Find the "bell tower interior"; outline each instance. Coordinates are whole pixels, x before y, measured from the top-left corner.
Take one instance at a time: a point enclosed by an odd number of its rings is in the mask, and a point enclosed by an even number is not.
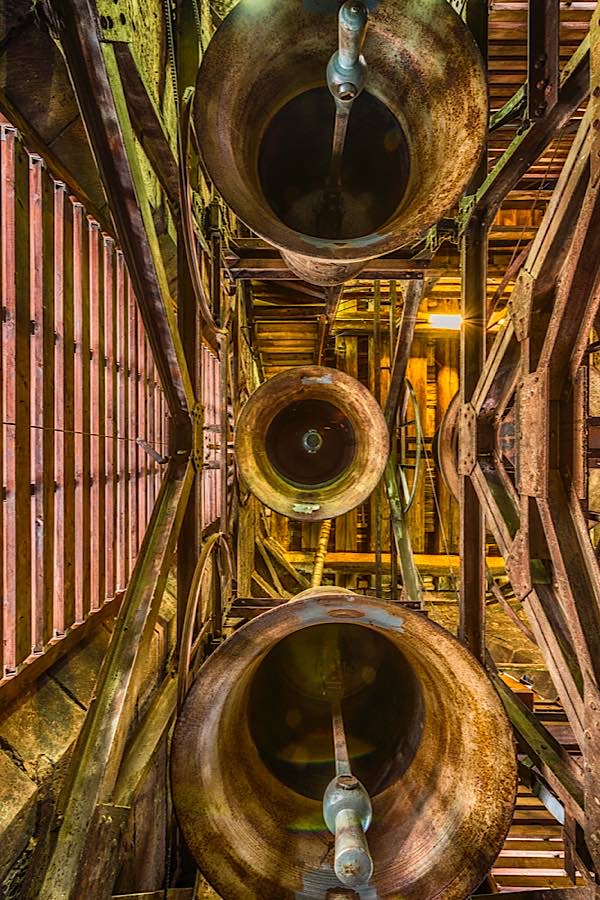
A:
[[[502,892],[518,900],[600,900],[600,3],[587,0],[0,0],[0,458],[0,900],[484,900]]]

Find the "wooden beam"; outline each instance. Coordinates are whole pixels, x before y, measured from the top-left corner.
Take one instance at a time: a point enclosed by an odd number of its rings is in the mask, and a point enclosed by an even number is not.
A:
[[[581,824],[585,824],[584,801],[584,790],[581,769],[537,717],[499,676],[493,675],[492,679],[499,693],[509,718],[528,754],[539,768],[550,787],[571,815]]]
[[[528,6],[528,116],[530,121],[542,120],[554,107],[558,100],[560,69],[559,65],[560,35],[560,0],[542,0],[542,2],[530,2]]]
[[[59,37],[72,84],[89,137],[135,291],[136,297],[171,414],[175,419],[187,419],[187,411],[194,406],[194,396],[177,327],[176,318],[141,169],[113,44],[100,42],[95,8],[90,0],[60,0],[56,3],[60,25]]]
[[[361,273],[360,277],[367,279],[395,279],[416,278],[426,271],[428,275],[442,275],[445,270],[432,265],[429,260],[384,257],[368,261]],[[293,281],[299,278],[289,268],[280,256],[271,257],[244,257],[230,266],[230,272],[236,279],[269,280],[278,280]]]
[[[550,889],[531,890],[511,892],[510,895],[511,900],[594,900],[593,888],[588,886],[559,889]],[[497,894],[490,895],[472,895],[471,900],[497,900]]]
[[[179,182],[178,165],[160,114],[145,85],[131,45],[123,42],[114,42],[113,47],[123,86],[127,107],[135,133],[166,195],[172,213],[177,219],[179,208]]]
[[[193,900],[194,896],[194,888],[169,888],[168,890],[164,890],[127,894],[112,895],[112,900]]]
[[[374,553],[329,552],[325,564],[325,571],[345,571],[351,573],[370,573],[374,572],[375,558]],[[415,553],[414,558],[417,569],[424,575],[439,576],[457,575],[459,570],[459,557],[454,555],[436,554],[423,554]],[[314,553],[306,551],[290,551],[286,554],[291,564],[303,571],[310,570],[314,562]],[[504,560],[499,557],[487,557],[486,567],[491,574],[497,576],[505,574]],[[389,571],[390,559],[390,553],[382,553],[382,564],[385,571]]]
[[[460,532],[459,536],[460,568],[460,608],[459,637],[467,648],[482,662],[485,652],[485,607],[486,585],[485,554],[485,525],[484,512],[471,477],[475,464],[474,434],[466,428],[459,427],[459,486]],[[487,225],[482,215],[473,215],[463,238],[462,255],[462,306],[463,326],[461,330],[460,367],[461,411],[459,415],[459,426],[469,424],[468,414],[484,366],[486,346],[486,298],[488,245]]]
[[[543,152],[552,139],[578,109],[589,93],[589,36],[587,36],[563,70],[558,100],[549,114],[518,133],[478,190],[476,194],[473,212],[483,212],[489,224],[494,219],[500,205],[511,190],[515,188],[520,179],[530,166]]]
[[[85,872],[94,868],[94,857],[84,853],[95,822],[95,810],[111,798],[117,779],[134,710],[142,672],[141,664],[152,636],[183,515],[193,480],[193,470],[190,463],[184,468],[171,462],[164,477],[160,492],[121,607],[111,642],[99,675],[94,702],[90,707],[78,738],[58,804],[59,827],[53,832],[55,843],[36,895],[39,900],[69,900]]]

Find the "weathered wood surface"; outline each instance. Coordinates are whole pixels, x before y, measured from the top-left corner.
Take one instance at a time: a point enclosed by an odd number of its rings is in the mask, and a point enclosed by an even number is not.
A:
[[[375,553],[329,552],[325,562],[325,571],[345,571],[351,573],[373,573],[375,564]],[[418,570],[423,574],[435,576],[457,575],[459,570],[459,557],[443,554],[425,554],[415,553],[415,562]],[[304,571],[314,563],[314,554],[306,551],[288,551],[287,556],[291,564]],[[499,557],[488,557],[486,563],[491,574],[500,575],[505,573],[504,561]],[[382,553],[382,564],[386,572],[390,564],[390,553]]]

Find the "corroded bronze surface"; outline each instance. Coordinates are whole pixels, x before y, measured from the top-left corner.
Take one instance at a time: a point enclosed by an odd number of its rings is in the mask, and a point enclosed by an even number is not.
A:
[[[306,521],[316,521],[338,516],[355,507],[369,496],[381,478],[388,456],[389,444],[387,427],[380,409],[370,392],[356,380],[339,370],[310,366],[290,369],[268,380],[250,398],[241,412],[236,426],[235,451],[240,472],[254,494],[269,507],[289,517]]]
[[[331,729],[320,725],[330,714],[322,698],[321,665],[333,638],[342,658],[344,712],[353,770],[369,790],[373,805],[373,821],[368,836],[375,872],[364,897],[461,900],[481,882],[500,849],[511,820],[516,785],[514,752],[510,729],[498,697],[479,664],[451,635],[418,613],[370,598],[318,589],[262,615],[238,631],[209,658],[189,694],[174,733],[172,756],[173,794],[180,826],[202,871],[225,900],[302,898],[316,900],[338,885],[332,871],[333,839],[323,824],[320,789],[334,770]]]
[[[335,107],[324,80],[328,61],[337,46],[337,20],[334,13],[327,15],[298,0],[242,0],[223,22],[209,45],[198,76],[194,115],[205,167],[226,202],[251,229],[280,249],[287,262],[300,276],[315,283],[336,284],[356,275],[365,261],[416,241],[456,202],[471,177],[480,156],[487,123],[487,90],[483,66],[470,32],[446,0],[387,0],[371,11],[364,49],[368,70],[366,85],[351,114],[342,171],[342,222],[331,234],[319,216],[330,161]]]

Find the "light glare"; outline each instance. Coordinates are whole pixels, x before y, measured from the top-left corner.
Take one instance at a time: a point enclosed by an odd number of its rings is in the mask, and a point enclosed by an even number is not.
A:
[[[447,330],[460,330],[462,323],[462,315],[458,314],[429,314],[429,323],[433,328]]]

